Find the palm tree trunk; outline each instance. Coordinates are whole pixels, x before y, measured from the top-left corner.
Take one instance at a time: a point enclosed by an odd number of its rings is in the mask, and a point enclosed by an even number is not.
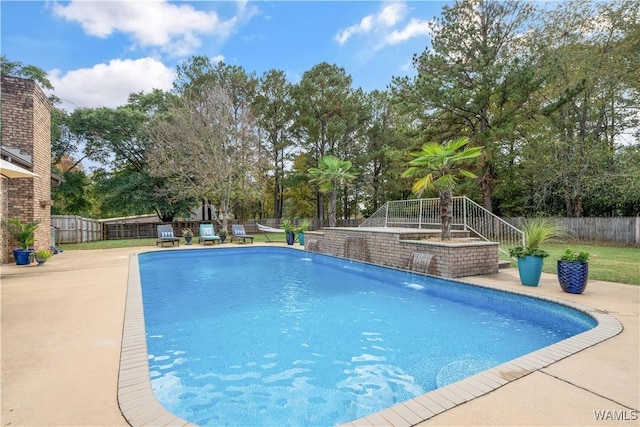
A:
[[[453,202],[452,197],[452,192],[448,190],[440,192],[440,199],[441,221],[441,240],[451,240],[450,232],[452,221]]]
[[[329,213],[329,217],[330,227],[335,227],[336,225],[337,209],[337,191],[334,186],[334,188],[330,193]]]

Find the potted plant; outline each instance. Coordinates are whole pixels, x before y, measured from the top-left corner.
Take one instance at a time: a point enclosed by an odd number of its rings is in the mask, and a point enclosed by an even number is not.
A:
[[[35,243],[35,232],[41,222],[39,220],[29,223],[22,223],[18,218],[8,218],[3,224],[7,231],[18,242],[21,248],[12,250],[17,265],[26,265],[30,264],[31,260],[30,254],[33,250],[28,248]]]
[[[220,237],[221,243],[224,243],[226,239],[227,235],[227,231],[226,228],[221,228],[218,233],[219,237]]]
[[[312,222],[307,219],[304,219],[296,228],[299,244],[304,247],[304,232],[308,229]]]
[[[190,245],[193,237],[193,233],[191,229],[189,228],[185,228],[183,229],[182,230],[182,234],[185,239],[186,243],[186,245]]]
[[[281,225],[282,229],[284,229],[286,236],[286,240],[288,245],[293,245],[295,238],[296,227],[293,224],[289,219],[286,219],[282,221]]]
[[[53,252],[49,249],[43,249],[31,252],[31,257],[37,262],[39,266],[43,265],[52,255],[53,257]]]
[[[538,286],[542,270],[544,258],[548,256],[547,252],[540,248],[542,244],[554,237],[559,237],[562,233],[562,228],[550,218],[535,218],[522,223],[521,226],[524,236],[525,246],[517,246],[509,250],[510,256],[517,259],[519,273],[521,284],[525,286]]]
[[[588,280],[588,265],[589,253],[583,251],[575,252],[568,248],[562,255],[560,260],[557,261],[557,273],[561,288],[564,292],[576,294],[582,294],[586,287]]]

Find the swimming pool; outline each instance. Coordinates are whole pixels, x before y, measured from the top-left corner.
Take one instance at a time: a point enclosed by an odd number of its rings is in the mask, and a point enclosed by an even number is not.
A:
[[[145,290],[145,309],[150,371],[156,394],[163,404],[178,415],[197,423],[252,425],[259,421],[259,425],[329,425],[357,418],[498,364],[588,329],[596,325],[592,317],[565,307],[453,282],[411,275],[407,273],[283,248],[245,248],[241,250],[168,251],[140,255],[140,272]],[[431,314],[447,314],[446,302],[464,309],[447,321],[459,324],[453,335],[440,327],[422,331],[417,325],[434,324]],[[188,348],[183,339],[198,328],[205,329],[210,341],[220,340],[218,331],[231,332],[231,346],[196,344]],[[178,368],[195,366],[195,359],[206,359],[210,372],[198,373],[186,379],[179,377]],[[527,338],[524,343],[505,345],[504,334],[507,324],[514,324]],[[317,317],[329,334],[309,334],[309,325],[299,322],[306,316]],[[468,325],[479,322],[491,334],[475,342]],[[330,278],[308,289],[299,285],[308,282],[310,271]],[[280,318],[266,315],[256,307],[273,304],[275,295]],[[477,306],[491,309],[474,320],[466,315],[476,309],[465,304],[471,299]],[[256,265],[266,261],[267,273],[247,274],[244,270],[247,265]],[[344,322],[365,324],[365,329],[349,336]],[[146,289],[169,279],[155,299]],[[266,326],[259,338],[245,338],[244,332]],[[389,316],[380,314],[392,302],[401,308]],[[322,358],[329,360],[329,371],[314,371]],[[527,319],[540,319],[531,331],[523,331]],[[389,317],[404,317],[406,324],[388,325]],[[276,277],[280,289],[268,289],[268,277]],[[467,345],[462,351],[448,348],[455,340]],[[569,320],[561,323],[574,325],[558,329],[557,315]],[[440,352],[427,358],[426,350],[440,346]],[[215,294],[200,294],[198,289],[217,290]],[[261,382],[271,386],[270,391],[258,390]],[[286,317],[295,320],[289,327],[281,324]],[[199,263],[207,266],[203,272],[195,272]],[[354,286],[355,293],[347,297],[345,290]],[[224,353],[229,354],[231,362],[220,361]],[[476,348],[490,349],[488,353],[480,355]],[[252,404],[247,400],[251,395],[260,397]],[[317,388],[330,392],[326,395],[318,394]],[[252,417],[241,413],[247,406]],[[498,314],[496,304],[507,309]],[[187,319],[191,314],[198,319],[191,323]],[[397,354],[409,361],[404,366]],[[338,409],[326,410],[333,402]],[[177,336],[169,337],[170,331],[178,331]],[[344,351],[351,342],[355,347]],[[249,277],[259,277],[253,284]],[[491,317],[499,321],[491,325]],[[246,326],[253,319],[255,326]],[[283,340],[284,348],[276,347]]]

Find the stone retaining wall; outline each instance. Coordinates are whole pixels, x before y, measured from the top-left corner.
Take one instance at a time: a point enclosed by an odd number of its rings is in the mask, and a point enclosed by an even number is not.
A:
[[[333,256],[367,262],[374,264],[443,277],[454,278],[475,275],[493,274],[498,272],[498,243],[465,238],[449,243],[427,240],[428,237],[438,236],[440,231],[396,228],[326,228],[320,231],[306,231],[305,236],[305,250]],[[427,264],[422,262],[412,265],[413,253],[432,254],[431,262]]]

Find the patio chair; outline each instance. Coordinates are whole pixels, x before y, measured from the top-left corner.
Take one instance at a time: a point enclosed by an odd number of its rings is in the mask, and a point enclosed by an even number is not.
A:
[[[174,236],[173,227],[169,224],[165,224],[161,225],[158,225],[157,230],[157,238],[156,245],[160,244],[163,248],[165,243],[172,243],[172,247],[176,242],[179,247],[180,238]]]
[[[271,240],[268,235],[268,233],[283,233],[286,231],[283,229],[279,228],[275,228],[256,223],[257,226],[259,231],[262,232],[266,239],[270,242],[271,242]]]
[[[211,224],[201,224],[199,227],[199,234],[198,243],[203,243],[205,246],[207,242],[211,242],[212,246],[216,242],[221,245],[221,238],[215,234],[214,226]]]
[[[252,244],[253,242],[254,236],[250,235],[246,233],[243,225],[232,225],[232,231],[231,242],[233,243],[234,240],[236,240],[242,239],[244,244],[245,241],[246,243],[246,239],[249,239]]]

